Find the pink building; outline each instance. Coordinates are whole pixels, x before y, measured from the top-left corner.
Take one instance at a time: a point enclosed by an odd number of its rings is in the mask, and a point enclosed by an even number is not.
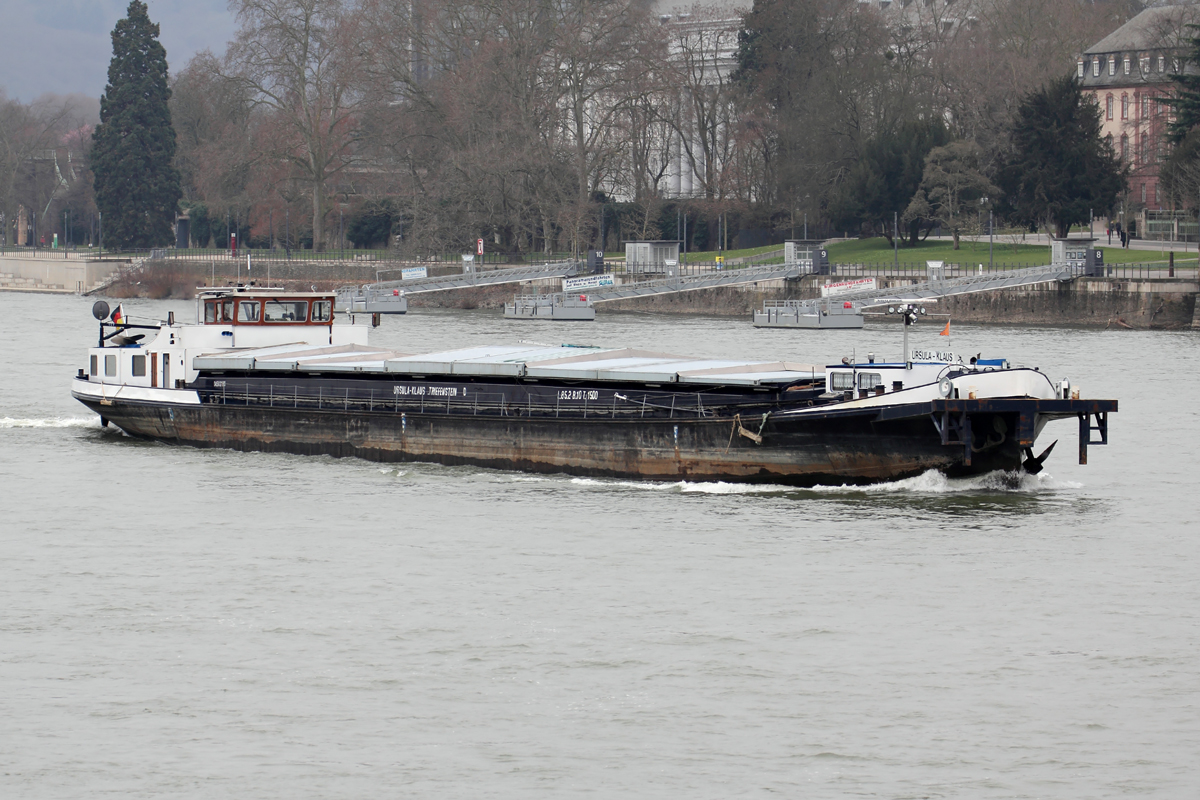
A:
[[[1170,112],[1159,101],[1171,93],[1173,74],[1183,67],[1192,32],[1185,26],[1200,19],[1200,14],[1195,6],[1164,6],[1145,10],[1077,57],[1076,74],[1086,91],[1096,98],[1101,116],[1103,134],[1108,137],[1118,155],[1131,167],[1131,178],[1123,209],[1127,220],[1145,216],[1142,211],[1163,209],[1168,200],[1159,190],[1158,170],[1161,157],[1165,155],[1165,134]]]

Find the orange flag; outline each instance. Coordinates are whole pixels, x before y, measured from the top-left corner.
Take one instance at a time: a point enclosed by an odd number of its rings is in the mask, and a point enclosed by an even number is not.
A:
[[[939,335],[942,336],[950,336],[950,324],[949,320],[948,320],[943,330]]]

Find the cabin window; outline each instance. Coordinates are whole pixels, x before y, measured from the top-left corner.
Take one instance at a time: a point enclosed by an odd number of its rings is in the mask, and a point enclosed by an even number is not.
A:
[[[116,376],[117,372],[117,359],[116,355],[105,355],[105,376],[112,377]]]
[[[89,372],[91,376],[98,376],[98,357],[94,354],[90,356],[90,368]]]
[[[205,323],[210,324],[217,322],[217,305],[215,301],[209,301],[205,302],[204,321]]]
[[[332,305],[331,301],[325,300],[315,300],[312,305],[312,322],[327,322],[331,320],[332,316]]]
[[[221,303],[221,322],[226,323],[232,323],[234,320],[234,311],[235,301],[231,299],[225,300]]]
[[[146,355],[133,355],[131,359],[131,374],[135,377],[144,377],[146,374]]]
[[[243,300],[238,303],[238,321],[244,323],[256,323],[260,321],[260,303],[257,301],[247,301]]]
[[[859,373],[859,388],[870,390],[877,386],[884,385],[880,373]]]
[[[269,323],[276,322],[305,322],[307,318],[308,303],[304,301],[286,301],[270,300],[265,303],[264,316],[265,321]]]
[[[850,372],[834,372],[830,374],[830,391],[842,391],[854,389],[854,375]]]

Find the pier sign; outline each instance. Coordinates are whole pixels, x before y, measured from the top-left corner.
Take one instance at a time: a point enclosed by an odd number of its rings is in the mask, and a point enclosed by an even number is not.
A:
[[[821,297],[831,297],[853,292],[865,290],[872,290],[877,288],[877,282],[875,278],[866,278],[833,283],[827,283],[821,286]]]
[[[400,271],[402,272],[402,280],[408,280],[426,278],[427,276],[427,267],[420,267],[404,268]]]
[[[615,276],[612,274],[606,274],[563,279],[563,292],[569,292],[606,286],[615,286]]]

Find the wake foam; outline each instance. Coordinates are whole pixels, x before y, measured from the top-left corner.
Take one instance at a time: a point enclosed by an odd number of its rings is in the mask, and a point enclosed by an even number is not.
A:
[[[966,478],[950,478],[936,470],[929,470],[919,475],[906,479],[876,484],[862,485],[814,486],[809,491],[828,494],[897,494],[901,493],[933,495],[989,493],[1033,494],[1081,488],[1082,484],[1070,481],[1060,481],[1045,472],[1035,476],[1024,472],[1006,471],[996,471]]]
[[[39,419],[0,417],[0,429],[27,428],[83,428],[100,427],[99,417],[94,416],[81,418],[43,418]]]
[[[781,494],[812,493],[827,495],[874,494],[946,495],[955,494],[1017,494],[1030,495],[1083,488],[1081,483],[1059,480],[1044,472],[1036,476],[1021,472],[997,471],[967,478],[950,478],[936,470],[928,470],[920,475],[902,480],[866,485],[819,485],[807,488],[776,484],[752,484],[717,482],[644,482],[581,478],[570,479],[572,484],[586,487],[609,488],[627,488],[647,491],[724,495]]]
[[[582,486],[591,486],[603,488],[628,488],[649,491],[726,495],[749,494],[774,494],[797,491],[795,487],[773,484],[751,484],[716,482],[645,482],[610,480],[586,478],[572,478],[571,483]]]

